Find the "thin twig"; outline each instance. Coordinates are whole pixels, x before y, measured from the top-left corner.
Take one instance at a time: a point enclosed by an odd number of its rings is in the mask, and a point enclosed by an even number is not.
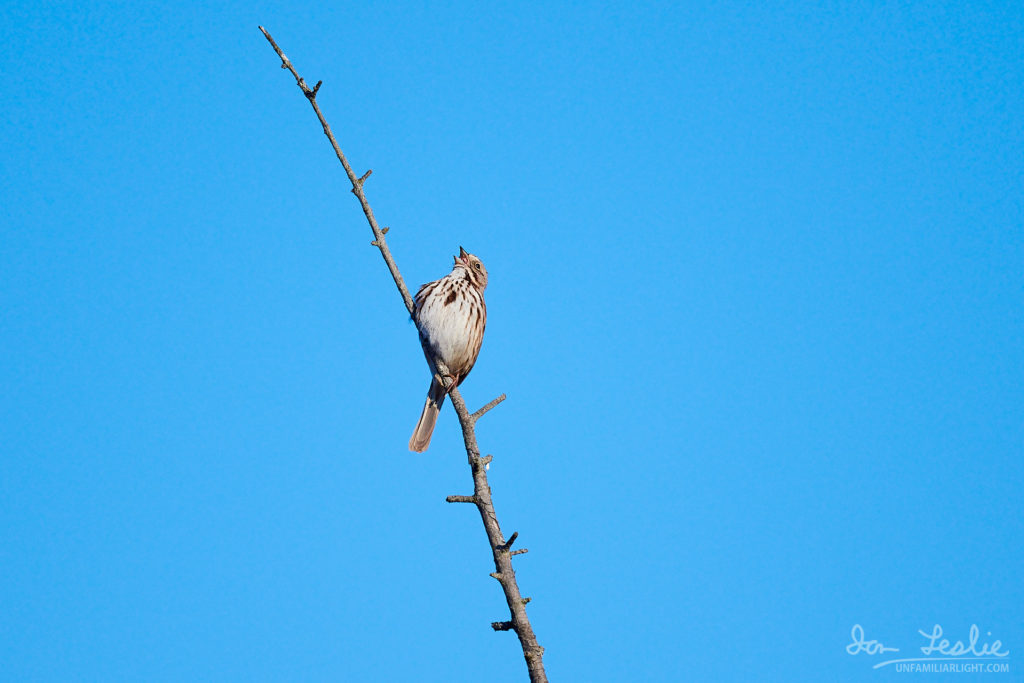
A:
[[[521,597],[511,560],[514,555],[525,553],[526,549],[508,551],[518,534],[514,533],[506,542],[497,523],[486,472],[491,455],[481,458],[475,435],[475,421],[505,399],[504,394],[471,415],[457,388],[452,386],[444,365],[438,363],[432,370],[443,378],[442,383],[447,387],[462,428],[465,446],[474,481],[474,494],[470,496],[448,496],[448,502],[473,502],[478,509],[488,538],[496,570],[492,575],[498,580],[503,589],[512,619],[508,621],[491,623],[493,630],[514,630],[518,635],[529,672],[531,683],[547,683],[542,660],[544,649],[538,643],[527,616],[525,605],[530,599]],[[373,245],[378,247],[389,269],[409,313],[413,313],[413,301],[385,241],[386,228],[380,229],[363,191],[363,186],[372,171],[357,177],[341,150],[316,101],[316,97],[322,82],[310,89],[269,33],[261,26],[261,31],[282,61],[282,66],[291,72],[301,90],[311,104],[335,153],[352,184],[352,191],[359,201],[374,235]]]
[[[314,89],[310,89],[289,60],[268,32],[261,25],[259,28],[282,61],[282,67],[288,69],[295,78],[297,83],[310,102],[327,137],[353,186],[352,191],[358,199],[375,237],[373,245],[378,247],[402,296],[407,309],[411,315],[413,311],[413,300],[400,274],[384,238],[384,233],[379,227],[363,190],[363,184],[370,173],[365,174],[360,180],[356,175],[339,146],[331,130],[316,101],[316,96],[321,84],[319,81]]]

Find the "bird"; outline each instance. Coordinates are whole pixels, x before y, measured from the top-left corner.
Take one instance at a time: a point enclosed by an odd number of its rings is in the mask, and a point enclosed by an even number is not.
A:
[[[422,348],[429,365],[435,360],[442,362],[449,370],[453,387],[461,384],[474,366],[481,348],[486,322],[486,309],[484,294],[488,279],[487,271],[480,259],[460,246],[460,254],[455,256],[452,271],[444,277],[421,286],[414,299],[413,319],[417,327]],[[425,404],[409,442],[409,449],[414,452],[423,452],[427,450],[446,392],[443,384],[435,374],[431,380]]]

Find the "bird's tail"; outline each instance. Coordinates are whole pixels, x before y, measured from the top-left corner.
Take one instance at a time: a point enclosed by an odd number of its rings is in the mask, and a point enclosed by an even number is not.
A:
[[[432,379],[425,404],[423,410],[409,442],[409,450],[416,452],[425,452],[429,446],[434,428],[445,397],[445,389],[436,379]]]

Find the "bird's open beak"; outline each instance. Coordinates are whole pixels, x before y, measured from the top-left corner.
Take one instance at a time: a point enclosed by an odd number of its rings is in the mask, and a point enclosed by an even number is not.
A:
[[[465,250],[464,248],[460,246],[460,253],[458,257],[456,257],[456,261],[460,261],[468,266],[468,258],[469,254]]]

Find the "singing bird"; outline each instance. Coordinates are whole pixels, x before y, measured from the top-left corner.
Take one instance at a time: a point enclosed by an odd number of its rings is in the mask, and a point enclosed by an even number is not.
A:
[[[417,326],[422,347],[429,364],[432,358],[441,361],[449,370],[456,386],[461,384],[474,366],[481,348],[486,322],[486,307],[483,294],[487,284],[487,272],[479,258],[460,247],[460,254],[456,257],[452,271],[440,279],[423,285],[415,296],[413,318]],[[446,392],[443,385],[436,376],[432,378],[423,410],[409,442],[410,451],[424,452],[428,447]]]

